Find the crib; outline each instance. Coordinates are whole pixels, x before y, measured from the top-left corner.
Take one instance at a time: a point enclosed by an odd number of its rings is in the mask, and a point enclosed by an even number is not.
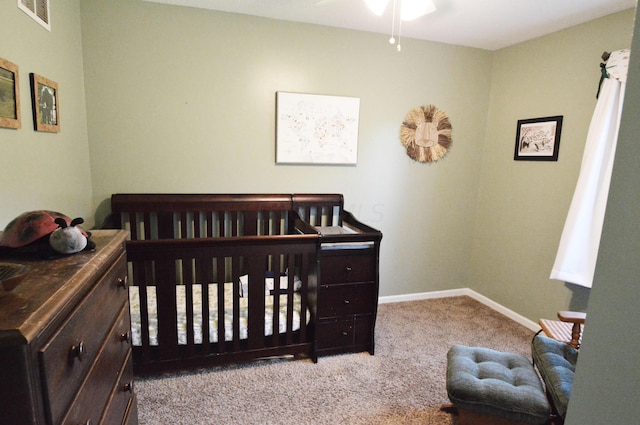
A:
[[[314,346],[314,321],[317,280],[317,254],[320,244],[320,234],[293,209],[292,195],[264,194],[257,195],[181,194],[113,194],[111,200],[111,226],[130,231],[130,238],[127,242],[128,280],[132,325],[130,336],[133,347],[134,372],[139,375],[153,374],[170,370],[186,369],[274,356],[301,356],[317,361]]]

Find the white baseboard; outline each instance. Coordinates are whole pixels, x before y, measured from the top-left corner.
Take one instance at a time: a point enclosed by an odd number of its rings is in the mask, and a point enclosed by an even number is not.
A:
[[[475,291],[469,288],[460,288],[456,289],[419,293],[379,297],[379,304],[398,302],[422,300],[459,296],[468,296],[476,300],[522,325],[534,331],[540,330],[540,326],[535,322],[519,314]]]

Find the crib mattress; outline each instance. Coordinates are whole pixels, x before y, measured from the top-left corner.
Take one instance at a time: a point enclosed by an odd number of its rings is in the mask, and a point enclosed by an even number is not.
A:
[[[273,295],[273,278],[265,280],[265,323],[264,336],[273,335],[274,309],[274,300],[277,296],[279,300],[278,318],[279,334],[287,331],[288,294]],[[132,342],[133,346],[142,346],[141,336],[142,324],[140,306],[140,292],[138,286],[130,286],[129,291],[131,319]],[[187,345],[187,301],[185,285],[176,285],[178,345]],[[203,344],[203,327],[202,284],[193,284],[193,323],[194,343]],[[147,286],[147,298],[149,333],[149,345],[158,346],[158,318],[156,290],[154,286]],[[209,342],[218,342],[218,308],[217,283],[208,284],[209,322]],[[225,341],[233,341],[233,283],[224,283],[224,315]],[[240,339],[246,339],[248,334],[248,319],[249,303],[247,297],[239,297],[239,325]],[[293,293],[293,312],[292,331],[300,329],[301,295],[297,292]],[[287,278],[283,276],[281,280],[281,288],[286,288],[286,282]],[[246,281],[241,280],[242,287],[241,291],[246,294]],[[305,316],[308,322],[311,315],[307,312]],[[296,290],[299,285],[296,281]]]

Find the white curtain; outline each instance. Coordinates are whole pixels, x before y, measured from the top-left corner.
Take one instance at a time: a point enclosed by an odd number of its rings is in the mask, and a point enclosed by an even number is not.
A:
[[[589,129],[579,177],[561,238],[555,262],[551,272],[550,278],[572,283],[591,288],[598,251],[616,147],[626,81],[626,78],[630,49],[612,52],[606,63],[606,70],[608,77],[603,80],[598,99]]]

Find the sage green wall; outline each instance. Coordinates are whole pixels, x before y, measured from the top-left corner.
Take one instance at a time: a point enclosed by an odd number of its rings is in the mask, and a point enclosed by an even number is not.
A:
[[[570,308],[582,310],[586,308],[589,290],[549,279],[560,237],[578,176],[589,124],[595,107],[597,86],[600,76],[599,64],[601,53],[630,47],[635,11],[628,10],[537,39],[495,52],[490,106],[484,148],[483,167],[479,187],[479,198],[470,268],[470,286],[491,299],[533,320],[542,317],[553,318],[558,310]],[[564,115],[558,162],[513,161],[516,126],[518,119],[542,117]]]
[[[567,416],[566,425],[599,424],[624,425],[637,423],[640,416],[640,405],[638,401],[638,389],[640,385],[640,370],[637,366],[640,347],[640,310],[638,306],[640,298],[640,227],[638,223],[640,216],[640,174],[638,170],[640,121],[640,56],[633,53],[631,57],[614,167],[591,299],[589,308],[588,325],[585,332]],[[636,13],[636,29],[633,39],[632,51],[636,52],[640,44],[640,32],[638,28],[640,13]]]
[[[490,51],[405,39],[401,55],[387,43],[387,36],[130,0],[105,2],[82,1],[83,35],[88,121],[95,200],[103,216],[108,197],[115,192],[337,192],[345,194],[346,206],[361,220],[383,231],[381,259],[381,295],[404,294],[468,286],[467,263],[471,248],[493,55]],[[358,162],[356,166],[299,166],[275,164],[275,91],[353,96],[361,99]],[[438,164],[417,164],[406,155],[399,141],[399,128],[409,109],[431,103],[445,110],[452,121],[454,142],[450,154]]]
[[[24,211],[39,209],[54,209],[74,217],[83,216],[91,227],[94,214],[86,118],[81,37],[80,9],[78,0],[53,1],[51,9],[51,33],[45,29],[17,8],[17,1],[0,1],[0,57],[18,65],[19,69],[22,128],[17,130],[0,128],[0,183],[2,190],[0,197],[0,230],[12,219]],[[33,127],[29,73],[35,73],[55,81],[59,86],[60,116],[60,134],[34,132]]]

